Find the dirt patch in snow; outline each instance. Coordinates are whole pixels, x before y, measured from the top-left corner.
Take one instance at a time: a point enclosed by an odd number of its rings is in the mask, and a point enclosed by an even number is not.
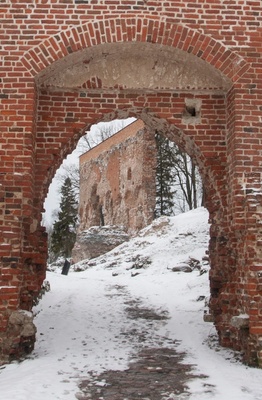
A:
[[[196,377],[192,372],[192,366],[182,363],[184,355],[173,349],[164,348],[150,348],[141,350],[136,359],[131,361],[129,368],[123,371],[107,371],[99,375],[92,376],[91,379],[83,380],[80,386],[82,394],[77,397],[80,400],[99,400],[134,400],[138,399],[149,400],[158,400],[187,399],[189,395],[187,385],[187,381]]]
[[[190,394],[187,384],[190,379],[200,378],[204,381],[207,377],[194,374],[193,369],[194,367],[183,362],[185,354],[181,353],[176,350],[176,342],[171,341],[164,337],[158,337],[158,347],[152,347],[152,341],[150,336],[154,334],[154,323],[162,323],[169,318],[168,313],[164,310],[156,310],[145,307],[141,305],[138,299],[130,299],[124,303],[126,306],[125,311],[129,319],[134,320],[144,319],[144,331],[136,329],[130,325],[129,329],[121,333],[122,339],[136,342],[137,354],[131,358],[128,368],[124,370],[109,370],[99,374],[89,371],[89,375],[87,379],[83,379],[79,385],[80,392],[75,396],[79,400],[135,400],[139,399],[146,400],[185,400],[189,398]],[[206,391],[210,390],[207,384]]]

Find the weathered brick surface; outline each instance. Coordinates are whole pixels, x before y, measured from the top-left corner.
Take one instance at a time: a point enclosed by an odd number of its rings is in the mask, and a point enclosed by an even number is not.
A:
[[[147,130],[142,120],[137,120],[80,157],[80,175],[79,220],[78,234],[92,226],[115,225],[123,227],[126,231],[133,234],[151,223],[154,218],[155,200],[156,196],[155,183],[156,149],[154,134]]]
[[[96,122],[130,116],[141,118],[152,129],[156,126],[195,158],[200,168],[206,191],[206,205],[210,213],[211,229],[210,253],[212,270],[210,274],[211,292],[211,306],[221,341],[225,345],[243,349],[248,363],[262,363],[260,341],[262,333],[261,266],[262,247],[261,234],[261,131],[262,85],[261,55],[262,41],[262,1],[193,0],[189,2],[176,1],[62,0],[0,1],[0,128],[1,136],[0,203],[0,253],[1,261],[0,284],[0,339],[1,359],[5,361],[19,349],[19,337],[13,336],[14,347],[5,345],[9,316],[15,309],[30,309],[44,277],[46,256],[46,237],[40,223],[43,201],[55,171],[86,129]],[[241,314],[249,314],[249,329],[238,329],[231,324],[231,318]]]

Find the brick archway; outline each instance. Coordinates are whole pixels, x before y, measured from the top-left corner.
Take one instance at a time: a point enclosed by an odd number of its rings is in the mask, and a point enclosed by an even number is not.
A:
[[[21,28],[22,35],[17,44],[19,51],[11,55],[4,54],[6,68],[12,66],[12,71],[3,73],[0,83],[3,87],[1,107],[4,151],[4,166],[0,190],[3,207],[1,222],[3,241],[0,245],[2,261],[0,298],[1,330],[0,360],[5,361],[31,349],[34,338],[33,328],[25,337],[19,329],[13,329],[21,310],[31,310],[34,297],[38,292],[45,274],[46,248],[46,235],[40,224],[43,201],[50,181],[66,154],[72,151],[77,141],[87,127],[101,120],[127,116],[141,117],[148,124],[158,124],[191,155],[197,159],[208,190],[207,206],[210,214],[211,227],[210,255],[212,268],[210,273],[211,293],[211,309],[222,344],[245,351],[245,360],[251,364],[261,363],[260,337],[262,333],[261,304],[260,230],[261,202],[260,188],[261,146],[259,142],[261,101],[259,90],[261,82],[256,62],[261,52],[256,35],[247,29],[247,35],[252,44],[245,52],[242,38],[237,29],[229,40],[220,30],[217,35],[211,26],[202,27],[193,23],[181,5],[181,19],[163,6],[159,15],[150,9],[150,5],[141,5],[142,11],[124,12],[94,9],[88,5],[59,6],[61,13],[57,28],[51,27],[44,17],[47,10],[55,14],[57,8],[47,2],[45,6],[27,5],[21,15],[14,12],[6,15],[8,20],[13,13],[15,21],[24,13],[41,16],[45,22],[40,26],[32,28],[28,20]],[[161,86],[157,85],[157,72],[151,87],[149,77],[138,81],[137,87],[131,85],[138,77],[134,71],[129,81],[122,77],[114,86],[110,75],[106,84],[99,78],[85,71],[82,65],[80,72],[89,79],[76,83],[62,78],[61,73],[69,77],[77,63],[88,65],[91,58],[102,62],[103,48],[111,60],[107,71],[113,71],[113,51],[123,49],[131,52],[134,61],[145,50],[150,57],[159,54],[155,64],[164,56],[167,76],[161,75]],[[186,64],[199,66],[198,75],[203,67],[212,78],[206,83],[203,73],[196,86],[181,81],[177,86],[170,83],[173,76],[168,68],[168,63],[176,57]],[[75,12],[80,16],[79,20],[71,18],[72,24],[65,22]],[[202,11],[204,20],[208,21],[208,14],[203,6]],[[192,106],[197,113],[196,118],[189,114]],[[6,139],[5,132],[11,137],[11,142]],[[91,10],[90,17],[84,10]]]
[[[33,77],[56,61],[78,51],[105,43],[128,42],[142,42],[153,43],[165,46],[174,47],[186,52],[190,53],[207,62],[230,79],[235,82],[248,70],[249,66],[245,59],[233,52],[211,37],[200,33],[186,26],[173,22],[171,18],[151,16],[131,16],[121,15],[117,18],[109,18],[105,20],[94,20],[80,26],[70,28],[50,37],[31,49],[22,57],[21,62]]]

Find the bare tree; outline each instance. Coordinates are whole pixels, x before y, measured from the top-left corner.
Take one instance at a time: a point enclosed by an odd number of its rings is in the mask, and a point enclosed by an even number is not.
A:
[[[66,177],[69,177],[71,181],[72,187],[72,189],[76,196],[80,195],[79,194],[79,165],[74,163],[71,164],[63,165],[59,171],[59,173],[57,175],[57,179],[61,184],[62,185]]]
[[[81,151],[85,152],[96,146],[116,133],[123,129],[126,125],[126,120],[116,120],[111,122],[105,123],[100,123],[96,125],[96,129],[92,132],[87,132],[80,140],[80,145]]]
[[[176,162],[173,167],[175,176],[175,187],[177,188],[176,195],[175,205],[177,209],[183,212],[194,209],[202,205],[202,198],[203,194],[202,183],[198,168],[195,163],[193,159],[188,156],[187,154],[182,152],[177,148],[177,157]]]

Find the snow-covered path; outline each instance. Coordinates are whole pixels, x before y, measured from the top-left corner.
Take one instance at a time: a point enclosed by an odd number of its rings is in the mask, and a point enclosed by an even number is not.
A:
[[[199,296],[208,296],[208,274],[201,275],[197,269],[191,273],[172,272],[170,268],[192,257],[201,259],[205,254],[208,237],[207,214],[201,209],[183,217],[177,216],[170,222],[146,230],[138,237],[97,261],[97,265],[82,272],[70,272],[68,276],[50,272],[47,277],[51,285],[51,291],[46,294],[36,308],[37,341],[34,353],[26,360],[21,363],[16,362],[0,369],[0,378],[1,400],[72,400],[80,396],[79,382],[88,376],[89,370],[98,376],[102,372],[110,369],[117,370],[126,369],[130,360],[142,346],[158,347],[162,344],[187,353],[185,362],[194,365],[195,374],[206,374],[209,378],[199,378],[188,382],[190,396],[186,393],[181,397],[170,397],[170,399],[211,400],[262,400],[262,371],[244,366],[236,360],[233,353],[217,346],[215,331],[212,324],[203,323],[204,300]],[[133,304],[152,309],[161,314],[167,312],[170,318],[166,320],[129,319],[125,308]],[[151,264],[144,268],[137,270],[139,274],[132,277],[133,271],[129,267],[138,254],[142,257],[151,259]],[[141,334],[147,341],[141,343]],[[128,335],[130,331],[136,332],[133,336]]]
[[[123,324],[123,306],[119,297],[111,296],[113,292],[105,278],[103,273],[98,275],[89,272],[86,276],[72,274],[66,277],[58,274],[49,274],[52,290],[46,294],[37,309],[38,314],[35,320],[37,327],[37,340],[36,347],[31,359],[25,361],[21,364],[14,363],[3,370],[0,376],[1,393],[6,393],[2,400],[49,399],[74,399],[79,378],[86,376],[87,371],[92,370],[100,372],[108,368],[122,368],[126,366],[131,347],[127,342],[123,343],[119,341],[117,333]]]

